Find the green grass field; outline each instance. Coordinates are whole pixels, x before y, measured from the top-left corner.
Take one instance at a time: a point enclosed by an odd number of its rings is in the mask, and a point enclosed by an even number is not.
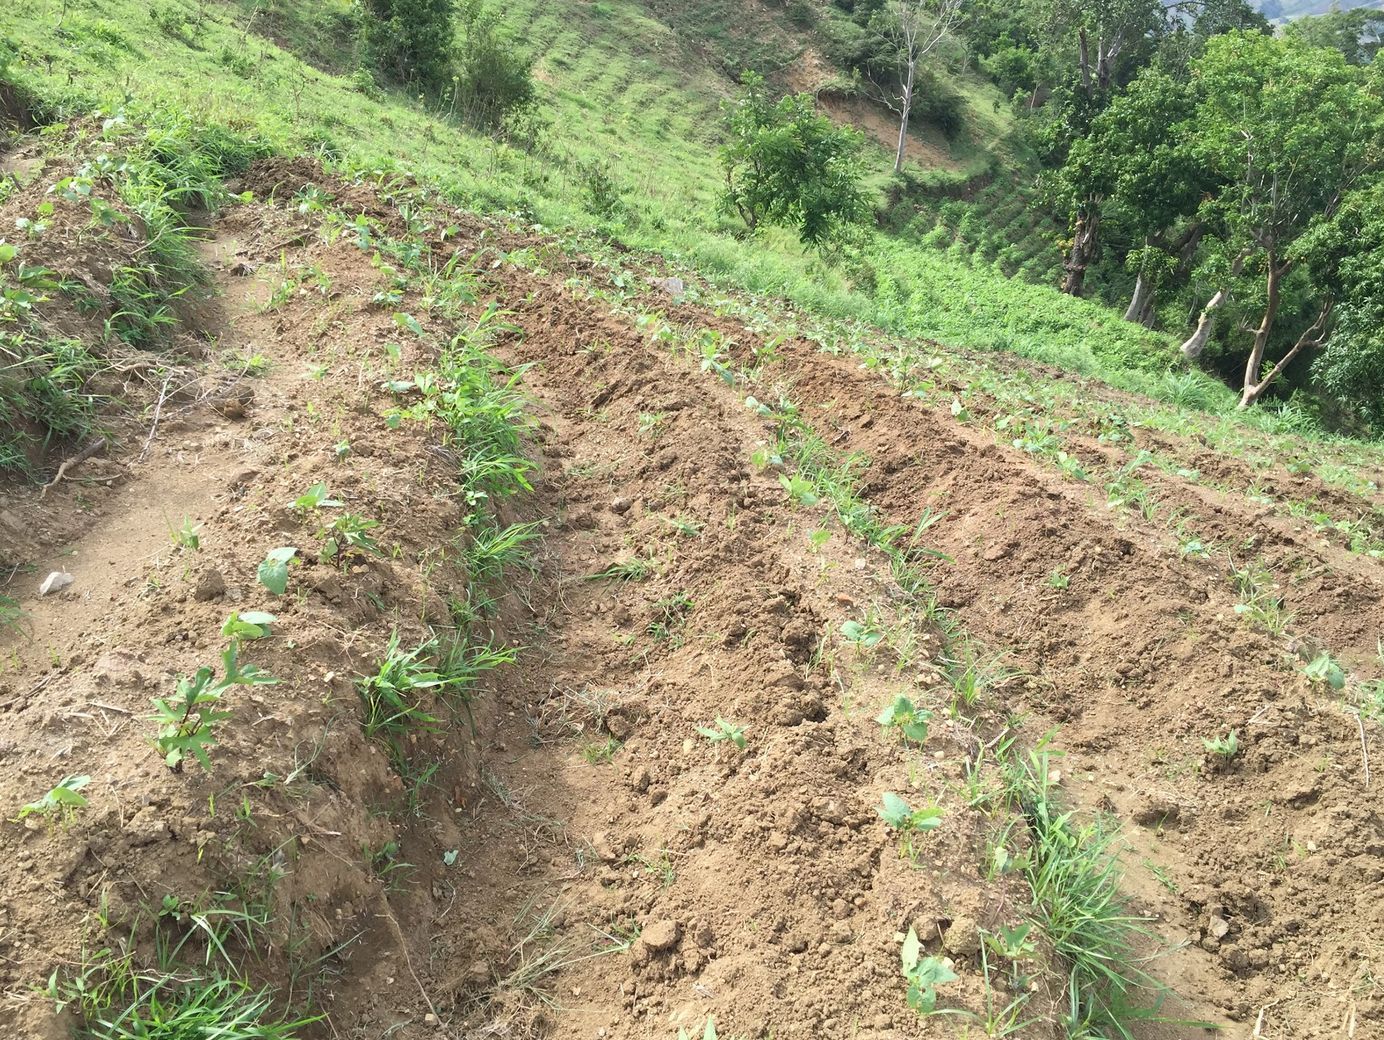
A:
[[[20,53],[11,71],[62,119],[99,109],[137,121],[220,124],[279,151],[319,153],[348,167],[405,170],[441,187],[453,202],[475,210],[508,212],[547,228],[597,231],[689,266],[725,287],[778,295],[822,316],[874,323],[894,334],[932,337],[956,346],[1013,352],[1166,399],[1166,373],[1182,368],[1171,338],[1126,324],[1112,310],[1045,288],[1055,257],[1027,216],[1021,193],[997,191],[994,202],[1006,226],[977,230],[975,205],[951,213],[966,229],[920,235],[919,220],[896,232],[874,231],[849,263],[829,263],[780,231],[745,240],[732,220],[717,211],[719,107],[735,88],[719,66],[735,58],[734,39],[709,47],[676,18],[671,29],[635,0],[563,5],[517,0],[505,8],[506,26],[519,46],[535,54],[545,128],[530,148],[467,132],[444,110],[430,110],[421,100],[379,89],[355,67],[342,0],[317,0],[303,5],[161,1],[151,7],[126,0],[19,0],[0,11],[0,31]],[[963,160],[1001,161],[1009,119],[987,84],[958,80],[971,115],[970,138],[956,147]],[[621,199],[612,216],[594,213],[588,190],[593,169],[607,176]],[[1197,376],[1202,406],[1222,414],[1234,408],[1234,394],[1209,378]],[[876,188],[886,185],[889,155],[872,144]]]

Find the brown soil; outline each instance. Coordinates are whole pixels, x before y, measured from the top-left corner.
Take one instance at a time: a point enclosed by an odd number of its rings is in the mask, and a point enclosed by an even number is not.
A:
[[[469,518],[436,428],[382,421],[395,399],[381,383],[424,370],[452,330],[413,289],[388,307],[372,302],[391,278],[348,234],[326,241],[319,218],[264,201],[231,209],[211,224],[204,252],[219,294],[216,352],[141,450],[152,413],[128,414],[129,436],[48,492],[13,490],[0,499],[26,622],[0,637],[0,804],[18,808],[70,773],[90,774],[89,805],[69,824],[0,827],[0,1034],[60,1037],[66,1025],[31,988],[103,940],[95,914],[149,942],[167,895],[180,901],[157,927],[194,933],[193,906],[263,907],[271,922],[239,951],[254,975],[328,1015],[310,1036],[668,1038],[714,1014],[721,1037],[960,1037],[973,1020],[919,1016],[906,1005],[898,942],[909,927],[962,977],[942,990],[944,1006],[981,1013],[987,995],[976,935],[1024,921],[1029,893],[1018,875],[986,869],[1005,818],[965,806],[965,776],[1006,717],[1022,715],[1028,744],[1059,723],[1064,787],[1075,806],[1125,823],[1126,892],[1168,946],[1149,968],[1175,990],[1164,1017],[1214,1022],[1226,1037],[1363,1037],[1384,1032],[1379,971],[1384,835],[1377,797],[1366,789],[1354,717],[1302,678],[1289,645],[1254,632],[1236,613],[1223,559],[1183,559],[1167,526],[1106,508],[1103,494],[941,409],[903,398],[877,374],[797,340],[779,344],[750,385],[726,386],[591,293],[611,289],[600,267],[452,213],[453,234],[417,233],[483,273],[473,315],[493,300],[512,313],[498,354],[525,366],[539,472],[534,494],[503,505],[503,518],[545,524],[532,571],[508,575],[486,629],[526,650],[416,748],[441,764],[417,805],[362,730],[352,677],[372,670],[392,631],[416,646],[469,583],[454,547]],[[846,535],[825,504],[797,506],[751,458],[772,430],[744,401],[783,391],[837,453],[863,452],[862,495],[890,520],[913,527],[926,506],[946,513],[924,539],[950,558],[931,573],[939,600],[1010,673],[957,718],[937,661],[943,635],[908,607],[881,553]],[[1287,594],[1299,645],[1323,645],[1354,666],[1369,660],[1381,618],[1378,566],[1241,497],[1168,479],[1160,487],[1221,537],[1252,535],[1275,568],[1299,561]],[[150,747],[149,699],[218,655],[229,610],[272,609],[276,634],[246,651],[279,685],[233,689],[212,770],[169,771]],[[317,557],[315,531],[289,504],[318,480],[379,527],[390,554],[337,567]],[[376,192],[296,162],[261,167],[246,182],[264,200],[313,182],[402,234],[402,219]],[[944,806],[944,824],[905,853],[874,810],[886,790]],[[638,303],[688,330],[715,329],[743,362],[761,340],[734,319],[653,293]],[[922,753],[883,733],[874,716],[900,692],[937,713]],[[1060,1037],[1062,978],[1036,971],[1023,1037]],[[872,612],[916,643],[862,652],[841,640],[840,625]],[[300,545],[288,596],[270,597],[253,576],[269,548]],[[1244,750],[1226,770],[1207,760],[1201,738],[1236,727]],[[322,273],[271,309],[281,256],[288,270]],[[262,354],[271,364],[257,379],[227,373],[224,354]],[[745,749],[697,734],[720,717],[745,726]],[[654,564],[642,581],[592,577],[632,558]],[[169,536],[186,516],[201,526],[199,551],[177,550]],[[1208,1034],[1166,1021],[1136,1027],[1143,1040]],[[37,583],[56,568],[76,576],[71,589],[38,599]],[[1160,433],[1162,450],[1200,459],[1204,449]],[[1078,436],[1071,447],[1093,463],[1109,448]],[[402,333],[393,311],[417,315],[426,335]]]

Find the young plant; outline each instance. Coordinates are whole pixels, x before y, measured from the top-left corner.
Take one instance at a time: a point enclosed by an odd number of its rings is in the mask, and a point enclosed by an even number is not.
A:
[[[42,816],[51,822],[70,823],[78,810],[88,804],[87,799],[79,792],[90,783],[90,777],[85,775],[69,775],[62,780],[39,799],[22,806],[12,822],[20,822],[32,815]]]
[[[292,503],[292,507],[296,512],[304,513],[320,508],[342,507],[343,503],[339,500],[332,498],[325,483],[320,482],[313,485]]]
[[[894,729],[906,740],[921,744],[926,740],[928,733],[928,722],[933,717],[930,711],[916,707],[908,697],[900,695],[880,713],[876,721],[887,729]]]
[[[1203,738],[1203,743],[1207,752],[1217,757],[1224,763],[1229,763],[1238,753],[1239,749],[1237,732],[1233,727],[1226,736],[1217,735],[1209,738]]]
[[[275,615],[260,611],[251,611],[241,612],[233,611],[228,617],[221,630],[223,636],[234,640],[245,639],[254,640],[266,637],[271,634],[270,626],[277,620]]]
[[[155,744],[170,769],[180,772],[187,757],[192,756],[208,771],[211,767],[207,749],[217,743],[213,731],[222,722],[231,717],[231,713],[217,708],[224,694],[235,685],[268,685],[278,681],[253,665],[242,665],[239,661],[239,641],[233,638],[222,655],[223,675],[218,681],[211,667],[203,666],[192,678],[180,677],[174,699],[154,698],[155,718],[160,723]]]
[[[700,1040],[718,1040],[718,1036],[713,1017],[709,1017],[706,1022],[704,1031],[701,1036]],[[685,1027],[679,1027],[678,1040],[695,1040],[692,1034],[688,1033]]]
[[[902,972],[908,983],[907,999],[910,1006],[923,1016],[938,1013],[960,1013],[955,1011],[942,1011],[937,1008],[937,987],[953,982],[959,978],[943,958],[935,956],[922,957],[922,945],[914,929],[910,927],[901,948],[901,958]]]
[[[603,570],[584,576],[586,581],[642,581],[649,577],[654,571],[654,560],[636,557],[631,559],[612,564]]]
[[[190,518],[185,517],[181,527],[170,531],[170,536],[175,546],[184,550],[194,551],[200,549],[200,537],[201,525],[194,525]]]
[[[705,726],[697,727],[696,732],[713,744],[728,741],[743,751],[747,746],[746,729],[718,716],[715,721],[714,726]]]
[[[1304,674],[1310,683],[1325,685],[1336,691],[1343,689],[1346,679],[1346,673],[1341,667],[1327,652],[1323,651],[1311,662],[1304,667]]]
[[[892,792],[885,792],[882,797],[882,804],[877,808],[877,812],[887,825],[905,835],[916,833],[924,833],[940,828],[942,821],[943,811],[938,805],[928,806],[917,809],[912,808],[906,800]]]
[[[872,621],[860,622],[852,619],[843,623],[840,630],[842,637],[848,642],[854,645],[859,652],[872,649],[883,640],[884,633],[878,629]]]
[[[321,555],[323,560],[334,562],[339,566],[344,566],[352,556],[360,556],[368,553],[381,557],[385,553],[368,532],[379,526],[377,521],[368,519],[352,513],[343,513],[335,518],[323,531],[325,538]]]
[[[257,579],[268,591],[275,595],[282,595],[286,591],[289,565],[298,552],[297,547],[280,547],[270,551],[257,568]]]

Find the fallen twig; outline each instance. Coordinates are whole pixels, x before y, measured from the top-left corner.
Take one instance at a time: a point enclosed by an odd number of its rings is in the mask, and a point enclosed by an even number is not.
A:
[[[76,454],[61,464],[53,480],[42,488],[39,495],[40,499],[45,499],[48,491],[61,482],[69,469],[74,467],[106,448],[107,442],[104,437],[98,437],[83,448]]]
[[[1363,725],[1361,714],[1357,711],[1355,715],[1362,754],[1364,777],[1364,785],[1367,791],[1370,785],[1370,766],[1367,739]]]
[[[159,423],[161,412],[167,396],[167,389],[173,373],[169,372],[163,383],[155,409],[150,430],[138,458],[141,462],[145,457],[151,444]]]

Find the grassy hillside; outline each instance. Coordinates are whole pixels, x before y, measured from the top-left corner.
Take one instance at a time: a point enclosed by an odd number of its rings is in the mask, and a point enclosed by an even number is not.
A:
[[[630,0],[556,6],[532,0],[518,0],[505,8],[506,24],[520,46],[536,54],[545,129],[525,148],[466,132],[444,111],[428,111],[419,100],[382,90],[353,67],[346,4],[330,0],[299,6],[237,3],[209,5],[23,0],[0,11],[0,31],[20,52],[13,73],[60,115],[73,116],[97,107],[138,120],[222,125],[276,149],[317,152],[348,167],[407,170],[438,186],[454,202],[480,210],[513,212],[546,227],[594,230],[698,268],[705,276],[752,291],[778,294],[822,316],[871,322],[891,332],[938,337],[958,346],[1007,350],[1081,370],[1119,386],[1168,398],[1168,372],[1180,367],[1170,339],[1125,324],[1106,308],[1005,279],[1014,263],[1041,266],[1037,251],[974,263],[928,246],[914,227],[872,235],[856,256],[830,263],[778,231],[747,241],[715,205],[721,177],[716,154],[720,104],[734,89],[723,71],[730,62],[713,35],[693,38],[689,24],[660,22],[660,9]],[[1226,412],[1235,402],[1230,392],[1199,375],[1209,407]],[[1002,139],[1004,124],[993,103],[979,133]],[[987,87],[969,86],[972,113],[986,109]],[[878,147],[871,155],[883,187],[889,156]]]

